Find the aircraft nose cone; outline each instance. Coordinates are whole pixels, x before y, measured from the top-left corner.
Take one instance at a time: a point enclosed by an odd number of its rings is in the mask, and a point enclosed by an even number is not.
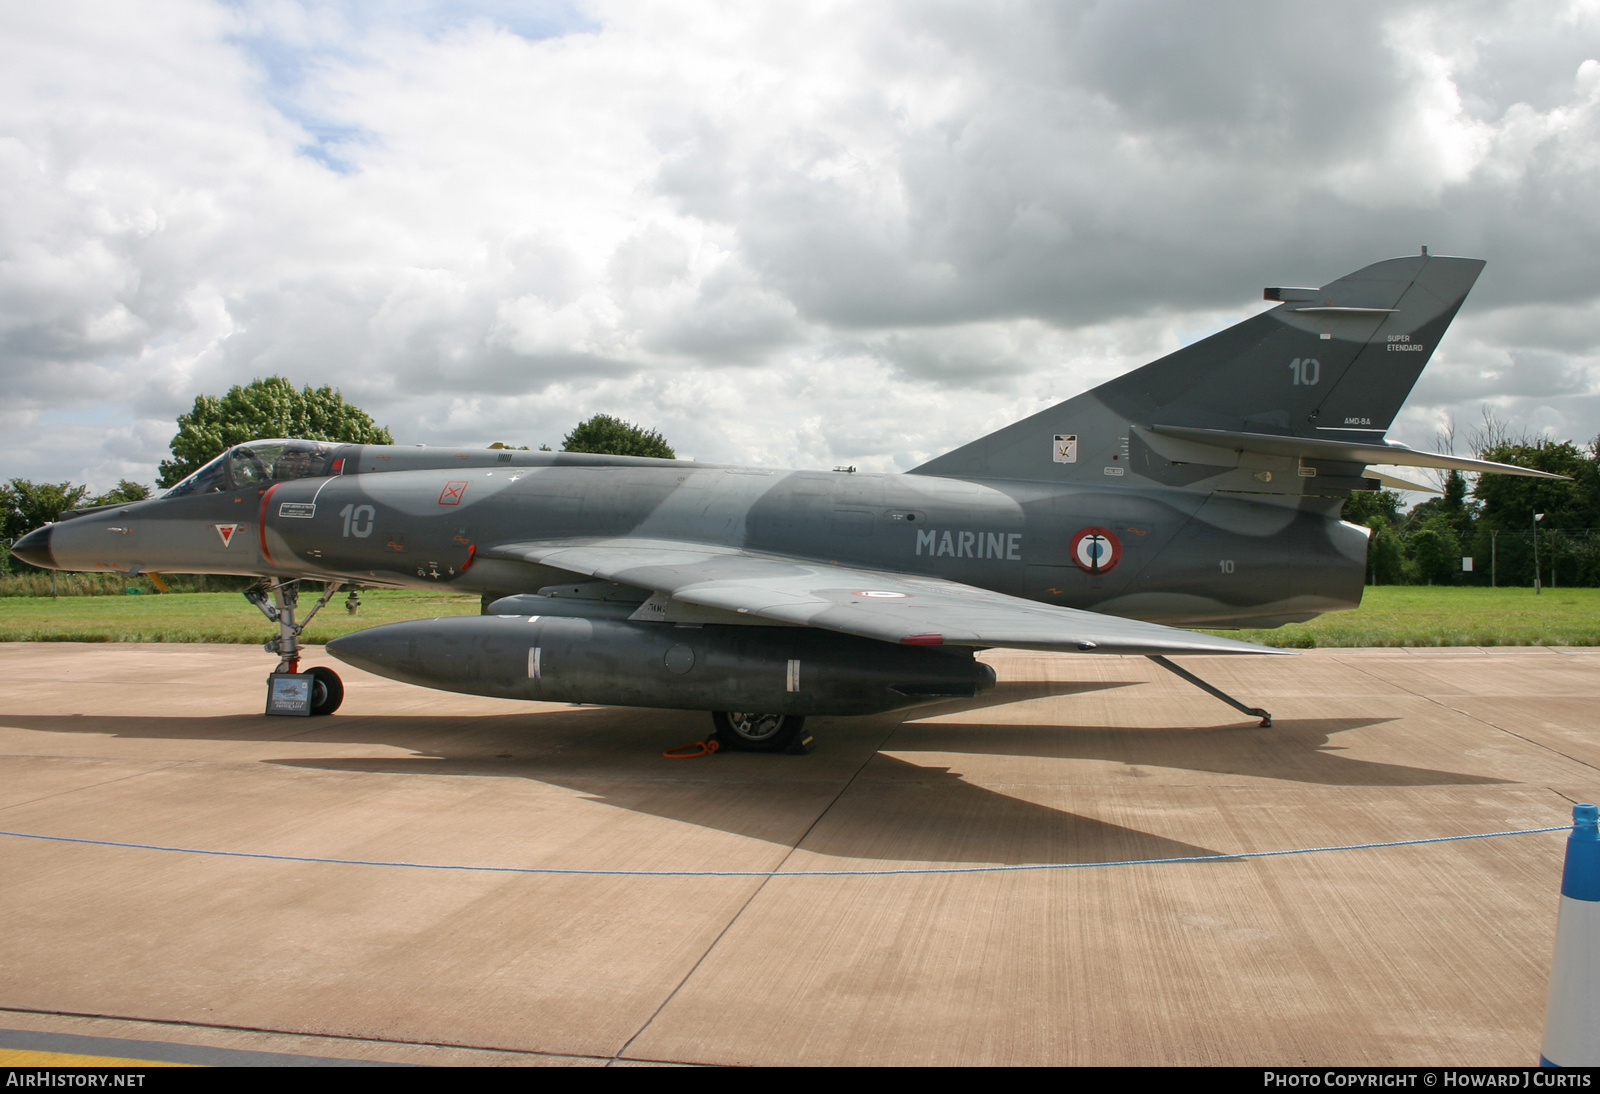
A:
[[[27,534],[13,544],[10,550],[11,555],[31,565],[47,569],[58,569],[50,545],[53,525],[46,525]]]

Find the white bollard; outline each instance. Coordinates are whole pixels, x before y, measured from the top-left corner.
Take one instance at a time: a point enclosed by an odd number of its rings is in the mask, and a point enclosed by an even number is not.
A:
[[[1574,825],[1567,842],[1540,1066],[1573,1067],[1600,1065],[1600,806],[1580,803],[1573,808]]]

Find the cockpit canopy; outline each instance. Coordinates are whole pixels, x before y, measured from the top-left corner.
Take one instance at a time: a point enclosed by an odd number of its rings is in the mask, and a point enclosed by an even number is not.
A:
[[[235,446],[205,465],[165,493],[165,498],[232,490],[260,484],[340,473],[342,461],[336,458],[337,445],[317,441],[273,439],[252,441]]]

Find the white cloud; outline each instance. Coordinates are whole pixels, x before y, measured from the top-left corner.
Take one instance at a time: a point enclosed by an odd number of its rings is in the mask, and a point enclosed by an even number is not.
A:
[[[1600,31],[1590,9],[1552,4],[1351,4],[1328,10],[1178,3],[841,5],[329,5],[158,0],[138,7],[56,4],[0,12],[0,377],[7,389],[0,476],[151,479],[177,415],[198,395],[272,373],[339,388],[410,443],[555,442],[582,417],[604,410],[660,429],[683,451],[715,461],[902,469],[1244,316],[1263,284],[1318,283],[1420,244],[1489,258],[1489,270],[1400,422],[1414,444],[1443,416],[1473,418],[1480,404],[1581,439],[1600,431],[1600,361],[1596,349]]]

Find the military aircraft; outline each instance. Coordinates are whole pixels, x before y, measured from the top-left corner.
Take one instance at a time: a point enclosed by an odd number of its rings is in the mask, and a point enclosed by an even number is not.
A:
[[[1214,689],[1165,655],[1281,652],[1185,629],[1267,628],[1360,604],[1369,531],[1340,520],[1349,493],[1409,482],[1369,474],[1368,467],[1398,465],[1544,476],[1540,471],[1409,449],[1384,435],[1484,265],[1480,260],[1422,255],[1382,261],[1318,288],[1267,288],[1271,309],[902,474],[796,471],[586,454],[262,440],[236,445],[155,500],[79,510],[22,538],[12,553],[37,566],[90,571],[232,574],[257,578],[246,594],[279,628],[267,712],[329,714],[341,703],[342,684],[326,666],[298,672],[302,628],[343,587],[444,588],[481,595],[483,615],[378,625],[328,642],[334,657],[390,678],[457,692],[531,700],[709,710],[725,748],[805,751],[805,716],[865,714],[985,691],[996,676],[974,653],[989,647],[1147,656],[1270,726],[1270,716]],[[324,591],[309,615],[297,622],[299,581],[322,582]]]

